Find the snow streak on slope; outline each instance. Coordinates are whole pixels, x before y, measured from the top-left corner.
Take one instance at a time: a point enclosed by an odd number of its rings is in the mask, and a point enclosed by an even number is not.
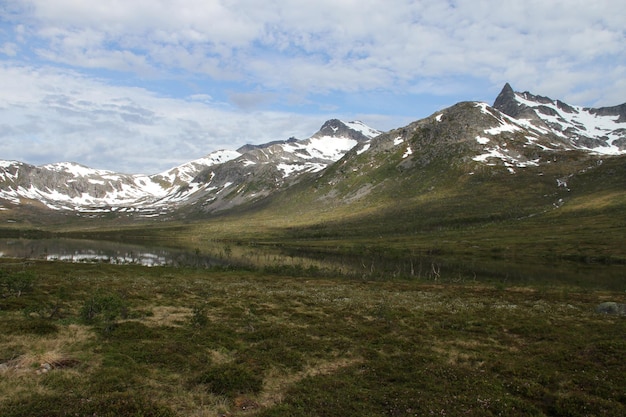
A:
[[[535,166],[539,164],[539,159],[529,159],[517,148],[520,146],[525,147],[529,145],[536,146],[545,149],[551,149],[536,143],[540,135],[533,126],[513,118],[491,107],[485,103],[477,102],[473,104],[480,109],[481,113],[491,116],[494,126],[484,129],[481,135],[475,137],[476,142],[484,147],[484,153],[478,155],[472,158],[474,161],[484,163],[487,165],[498,165],[494,160],[500,160],[503,165],[509,168],[510,173],[514,173],[513,167],[523,168],[529,166]],[[511,141],[512,137],[508,135],[517,132],[525,132],[526,143],[519,143],[519,141]]]
[[[305,159],[323,159],[332,161],[336,161],[342,157],[346,152],[356,146],[358,142],[353,139],[342,137],[323,136],[296,143],[285,145],[284,150],[291,153],[300,158]]]
[[[342,122],[349,128],[361,133],[365,136],[371,139],[381,134],[382,132],[375,129],[371,128],[360,121],[353,121],[351,122]]]

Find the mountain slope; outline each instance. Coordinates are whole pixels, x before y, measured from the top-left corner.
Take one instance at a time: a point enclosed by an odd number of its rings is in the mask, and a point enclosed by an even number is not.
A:
[[[192,161],[163,173],[151,176],[121,174],[110,171],[93,169],[74,163],[60,163],[43,165],[38,167],[16,161],[0,161],[0,198],[16,205],[26,202],[36,202],[50,209],[78,211],[83,213],[106,212],[138,212],[148,216],[158,212],[163,206],[163,201],[168,201],[176,196],[180,187],[185,186],[204,168],[240,156],[234,151],[217,151],[199,160]]]
[[[527,97],[523,106],[516,100],[512,103],[523,110],[515,118],[485,103],[462,102],[402,128],[390,131],[354,148],[318,176],[274,198],[265,211],[295,224],[312,225],[309,231],[298,229],[298,235],[333,236],[379,236],[402,235],[446,228],[549,216],[554,213],[571,211],[587,199],[589,207],[602,200],[609,206],[624,207],[624,175],[610,175],[617,169],[623,171],[626,158],[610,134],[618,135],[625,124],[618,114],[598,115],[590,126],[578,126],[578,131],[549,127],[553,117],[535,111]],[[580,131],[586,131],[590,138],[606,145],[601,147],[612,150],[606,154],[581,146]],[[511,89],[507,84],[494,104],[506,110],[507,101],[501,98]],[[581,109],[570,106],[581,114],[599,114],[603,111]],[[597,129],[598,124],[606,126],[612,123],[610,132]],[[543,105],[550,99],[540,98],[536,103]],[[597,185],[590,178],[603,178]]]
[[[222,211],[241,204],[261,199],[293,185],[307,175],[319,172],[338,160],[348,151],[360,143],[366,143],[381,132],[370,128],[359,122],[343,122],[335,118],[326,122],[317,133],[308,139],[297,141],[292,140],[255,147],[232,161],[207,169],[195,179],[193,183],[202,184],[208,193],[190,196],[190,200],[201,201],[202,212],[211,212]]]

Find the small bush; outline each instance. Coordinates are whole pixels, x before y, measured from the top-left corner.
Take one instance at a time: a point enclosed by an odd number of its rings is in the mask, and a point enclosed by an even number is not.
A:
[[[86,300],[80,312],[80,316],[83,321],[88,324],[105,324],[105,330],[110,330],[113,326],[118,318],[126,318],[128,311],[125,301],[119,296],[115,294],[97,294]]]
[[[3,271],[0,275],[0,292],[4,298],[11,296],[19,297],[23,294],[32,291],[36,279],[36,275],[29,271],[21,271],[13,273],[8,273]]]
[[[209,322],[206,311],[206,306],[195,306],[192,310],[192,315],[190,319],[190,323],[192,327],[203,327],[207,326]]]

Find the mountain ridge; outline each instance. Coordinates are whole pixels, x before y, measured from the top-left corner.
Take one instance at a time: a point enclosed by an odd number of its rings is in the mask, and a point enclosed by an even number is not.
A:
[[[380,133],[359,122],[344,122],[334,119],[325,123],[320,130],[310,138],[302,140],[291,138],[285,141],[275,141],[260,145],[246,145],[236,151],[220,150],[160,173],[151,175],[135,174],[124,174],[89,168],[79,164],[66,162],[36,166],[16,161],[0,161],[0,199],[14,205],[19,205],[23,202],[37,202],[51,209],[76,211],[82,213],[104,213],[108,212],[135,213],[150,217],[165,213],[186,202],[195,203],[201,198],[214,199],[216,208],[222,207],[220,193],[230,187],[234,181],[241,182],[248,176],[266,176],[268,183],[285,182],[305,172],[317,172],[336,160],[359,141],[367,141],[371,135]],[[217,173],[212,172],[213,166],[223,166]],[[334,130],[326,131],[332,123]]]
[[[470,175],[485,169],[502,169],[512,175],[526,168],[543,166],[557,160],[557,155],[572,151],[607,157],[626,153],[626,104],[596,109],[576,106],[527,92],[518,93],[507,82],[492,105],[480,102],[461,102],[405,126],[385,132],[375,130],[358,121],[346,122],[336,119],[327,120],[317,132],[307,139],[292,138],[258,145],[245,145],[234,151],[222,150],[151,176],[119,174],[68,163],[50,164],[37,167],[19,162],[0,161],[0,198],[7,202],[3,208],[35,203],[60,211],[72,211],[78,214],[111,213],[148,217],[158,217],[184,209],[206,214],[221,212],[268,198],[303,181],[327,181],[331,186],[353,188],[345,192],[333,188],[324,198],[362,199],[379,185],[352,182],[344,178],[366,176],[384,166],[379,160],[386,159],[393,168],[377,175],[387,184],[400,172],[438,164],[441,176],[455,166]],[[371,162],[347,168],[350,160],[367,160]]]

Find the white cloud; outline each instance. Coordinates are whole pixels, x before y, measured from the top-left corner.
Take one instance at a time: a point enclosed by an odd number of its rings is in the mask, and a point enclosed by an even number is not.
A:
[[[246,143],[260,143],[271,140],[284,139],[292,135],[303,137],[313,134],[323,122],[320,118],[277,112],[242,113],[219,103],[207,102],[210,98],[206,95],[194,96],[188,100],[162,97],[140,88],[110,86],[101,81],[90,79],[73,72],[46,67],[38,68],[0,64],[0,79],[12,79],[0,96],[0,124],[3,135],[0,150],[0,159],[15,159],[37,164],[59,161],[74,161],[95,167],[126,172],[156,173],[218,149],[234,149]]]
[[[15,43],[9,42],[7,42],[2,45],[0,45],[0,53],[8,56],[13,57],[18,53],[19,48]]]
[[[214,1],[194,0],[140,0],[85,2],[66,0],[29,0],[32,12],[27,15],[30,28],[46,46],[38,51],[45,59],[92,68],[97,67],[137,72],[176,67],[195,73],[203,73],[219,79],[253,79],[272,88],[296,89],[305,91],[369,89],[386,88],[400,91],[424,78],[440,79],[468,75],[488,78],[498,83],[503,82],[501,75],[516,61],[533,72],[542,73],[549,69],[544,63],[557,55],[569,66],[578,66],[606,54],[624,58],[624,33],[622,28],[626,13],[619,1],[541,1],[511,2],[466,0],[441,2],[399,0],[377,1],[329,0],[305,3],[279,0],[261,3],[250,0]]]

